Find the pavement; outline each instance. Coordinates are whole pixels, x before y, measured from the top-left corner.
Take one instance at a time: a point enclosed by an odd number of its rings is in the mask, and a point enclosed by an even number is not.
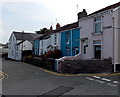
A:
[[[119,73],[115,74],[97,74],[91,75],[85,74],[71,75],[67,74],[65,75],[53,72],[36,67],[25,63],[16,61],[6,60],[3,59],[2,64],[2,70],[4,73],[4,78],[2,82],[2,94],[5,95],[33,95],[36,97],[40,96],[41,95],[49,95],[62,97],[66,95],[69,96],[67,95],[73,96],[78,95],[82,97],[97,97],[98,95],[102,95],[104,97],[108,96],[109,97],[117,97],[114,95],[119,95],[120,87],[120,75]],[[97,96],[95,96],[96,94]],[[93,96],[90,96],[91,95]],[[104,96],[105,95],[107,96]]]

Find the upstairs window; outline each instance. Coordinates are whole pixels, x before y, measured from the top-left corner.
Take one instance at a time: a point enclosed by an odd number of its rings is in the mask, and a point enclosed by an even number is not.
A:
[[[41,44],[43,47],[43,41],[42,39]]]
[[[101,17],[97,17],[94,19],[95,27],[95,33],[101,33]]]
[[[70,33],[68,32],[66,32],[66,44],[69,44],[70,37]]]
[[[55,45],[57,45],[57,34],[54,35],[54,41],[55,39],[54,44]]]

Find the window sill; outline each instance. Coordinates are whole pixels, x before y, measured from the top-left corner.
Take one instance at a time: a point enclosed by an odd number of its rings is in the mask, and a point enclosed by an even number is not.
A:
[[[92,31],[92,35],[102,35],[104,33],[101,31],[97,33],[93,32]]]
[[[69,44],[69,42],[65,43],[68,44]]]

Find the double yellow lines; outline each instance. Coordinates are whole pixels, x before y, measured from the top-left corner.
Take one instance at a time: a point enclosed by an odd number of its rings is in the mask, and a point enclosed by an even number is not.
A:
[[[120,73],[103,73],[89,74],[81,74],[83,73],[79,74],[64,74],[56,72],[55,72],[38,67],[34,66],[32,67],[34,67],[48,73],[51,74],[59,76],[69,76],[73,77],[80,76],[109,76],[120,75]]]
[[[0,79],[7,79],[8,77],[9,76],[5,73],[1,71],[0,72]]]
[[[81,74],[83,73],[79,74],[63,74],[55,72],[49,71],[50,70],[46,70],[40,69],[43,70],[43,71],[54,75],[63,76],[72,76],[70,77],[74,76],[72,77],[79,76],[107,76],[120,75],[120,73],[116,73],[106,74],[108,73],[104,74],[100,73],[101,74],[97,73],[99,74]]]

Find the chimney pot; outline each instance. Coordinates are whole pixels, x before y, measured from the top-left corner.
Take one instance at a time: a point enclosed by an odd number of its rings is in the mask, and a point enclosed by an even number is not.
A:
[[[58,22],[56,25],[56,29],[60,28],[60,24]]]
[[[54,30],[53,29],[52,25],[51,24],[50,31]]]
[[[78,14],[78,20],[81,18],[88,16],[87,15],[86,9],[83,9],[83,11],[78,13],[77,16]]]

